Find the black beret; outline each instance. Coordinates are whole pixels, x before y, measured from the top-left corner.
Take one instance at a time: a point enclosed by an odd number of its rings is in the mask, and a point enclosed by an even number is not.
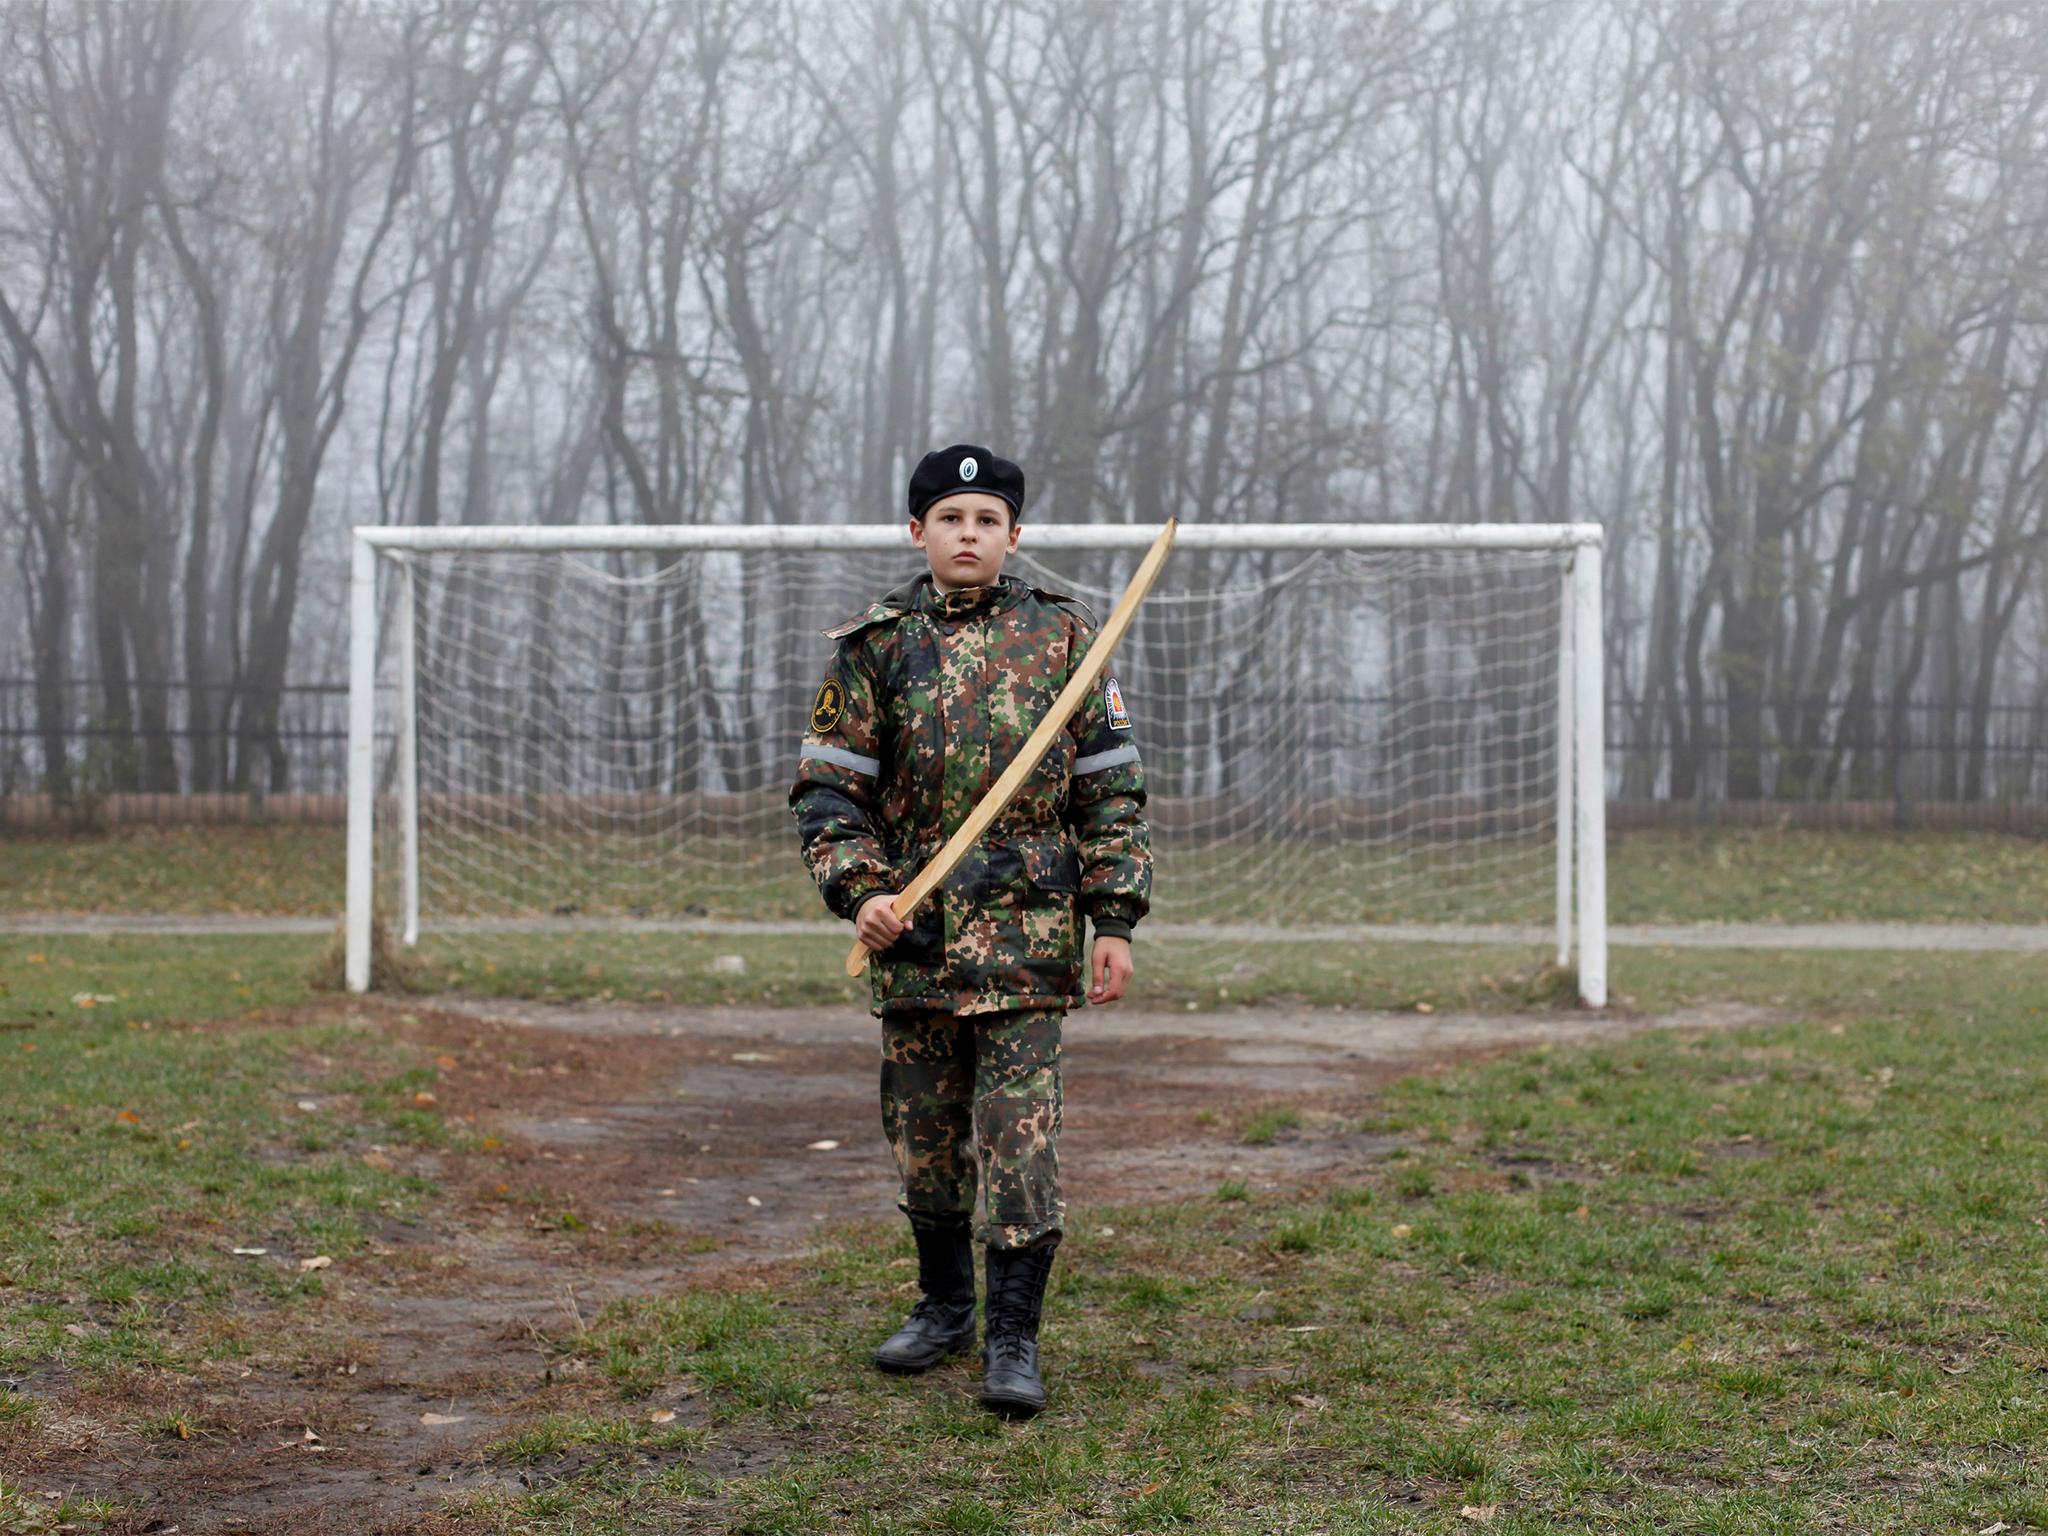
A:
[[[956,492],[969,491],[991,494],[1003,499],[1012,509],[1013,521],[1021,517],[1025,494],[1025,478],[1021,467],[979,445],[957,444],[925,454],[911,475],[908,487],[908,508],[911,519],[920,519],[933,503]]]

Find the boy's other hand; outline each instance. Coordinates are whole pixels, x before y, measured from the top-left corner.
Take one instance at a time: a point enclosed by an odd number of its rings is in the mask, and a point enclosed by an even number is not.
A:
[[[1123,996],[1133,972],[1130,941],[1124,938],[1098,935],[1094,939],[1091,959],[1092,983],[1088,998],[1090,1004],[1104,1004],[1112,1002]]]
[[[880,953],[890,947],[909,925],[896,915],[891,904],[897,893],[882,893],[867,898],[857,911],[855,923],[857,938],[871,952]]]

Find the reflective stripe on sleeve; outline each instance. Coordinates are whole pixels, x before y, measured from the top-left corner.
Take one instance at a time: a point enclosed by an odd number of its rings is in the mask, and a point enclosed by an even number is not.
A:
[[[1081,757],[1074,763],[1073,774],[1079,777],[1138,760],[1139,753],[1135,745],[1125,744],[1107,751]]]
[[[818,743],[805,742],[799,760],[814,759],[838,765],[870,777],[878,777],[881,764],[877,758],[863,756],[844,749]]]

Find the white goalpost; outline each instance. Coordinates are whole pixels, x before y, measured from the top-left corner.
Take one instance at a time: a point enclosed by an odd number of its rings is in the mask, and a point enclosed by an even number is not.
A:
[[[1521,943],[1573,963],[1584,1002],[1606,1004],[1602,541],[1599,525],[1385,525],[1327,523],[1183,526],[1167,570],[1111,664],[1131,708],[1147,772],[1156,866],[1155,905],[1140,937],[1168,947],[1175,973],[1257,988],[1259,956],[1284,954],[1290,966],[1362,973],[1375,943],[1414,940]],[[373,922],[387,921],[404,944],[530,943],[540,933],[839,932],[809,888],[784,800],[809,702],[833,650],[820,631],[923,569],[900,526],[580,527],[356,528],[351,559],[346,981],[354,991],[370,985]],[[1101,617],[1157,530],[1141,526],[1037,526],[1030,519],[1006,572],[1091,605]]]

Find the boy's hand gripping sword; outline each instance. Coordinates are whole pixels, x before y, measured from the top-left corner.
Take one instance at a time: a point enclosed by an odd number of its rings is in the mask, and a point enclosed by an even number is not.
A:
[[[892,909],[905,923],[949,875],[984,832],[1009,805],[1106,668],[1111,653],[1123,637],[1165,561],[1176,533],[1177,519],[1169,518],[1137,569],[1119,603],[1090,646],[1082,662],[1009,766],[943,847],[892,902]],[[871,952],[857,940],[846,961],[846,975],[857,978],[864,972]]]

